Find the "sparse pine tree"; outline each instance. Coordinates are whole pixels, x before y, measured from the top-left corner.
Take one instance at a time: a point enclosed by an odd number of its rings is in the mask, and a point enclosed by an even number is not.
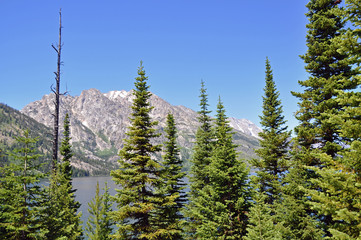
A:
[[[141,62],[135,84],[134,97],[132,108],[133,111],[130,118],[132,124],[128,129],[127,135],[129,136],[120,152],[119,169],[112,171],[111,175],[116,184],[120,186],[114,199],[118,209],[113,212],[112,216],[118,228],[117,232],[113,235],[115,239],[149,239],[153,238],[157,228],[151,224],[151,215],[162,201],[161,197],[155,194],[154,191],[159,183],[160,165],[155,158],[155,154],[160,151],[160,146],[152,144],[152,140],[159,136],[154,127],[158,123],[150,119],[150,111],[154,108],[150,106],[149,99],[151,94],[148,90],[147,80],[144,69]]]
[[[88,211],[90,215],[86,227],[86,234],[90,240],[110,240],[113,229],[112,230],[113,223],[111,219],[110,220],[110,215],[112,204],[109,193],[109,188],[105,182],[104,193],[100,196],[99,187],[99,182],[97,182],[96,188],[96,192],[95,196],[92,200],[88,205],[89,206]]]

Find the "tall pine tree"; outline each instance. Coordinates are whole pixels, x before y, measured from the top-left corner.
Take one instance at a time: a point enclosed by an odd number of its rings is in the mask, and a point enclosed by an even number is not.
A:
[[[301,184],[296,188],[299,190],[297,200],[303,201],[300,203],[310,217],[317,216],[319,228],[323,230],[326,235],[330,236],[329,228],[335,223],[330,213],[319,211],[313,206],[317,201],[314,194],[314,190],[320,194],[326,191],[316,183],[320,178],[318,170],[323,169],[330,163],[326,160],[330,158],[335,160],[342,150],[342,137],[339,131],[341,123],[335,120],[335,116],[339,116],[344,111],[343,106],[338,100],[340,93],[354,89],[357,85],[357,81],[351,77],[355,75],[355,71],[352,68],[353,60],[349,58],[348,54],[341,50],[344,41],[339,41],[341,35],[344,31],[345,21],[344,22],[345,13],[344,9],[338,6],[339,1],[329,0],[311,0],[307,5],[308,11],[307,16],[309,20],[307,39],[308,52],[302,58],[306,64],[306,69],[310,76],[307,80],[299,81],[300,85],[306,89],[302,92],[298,93],[292,93],[300,100],[299,104],[300,108],[296,113],[296,118],[301,122],[295,129],[297,135],[295,143],[299,148],[296,147],[294,152],[293,161],[298,163],[299,168],[294,168],[291,172],[296,173],[292,176],[302,177],[297,182]],[[298,192],[294,189],[290,189],[290,192]],[[289,178],[290,181],[295,181],[294,179]],[[297,174],[295,169],[300,170]]]
[[[263,111],[260,117],[263,131],[258,134],[261,138],[260,143],[260,148],[255,151],[260,158],[252,161],[254,167],[258,168],[256,181],[260,184],[260,191],[264,193],[267,196],[265,200],[267,203],[272,204],[275,199],[279,198],[281,191],[281,181],[284,176],[288,166],[287,163],[290,133],[285,125],[286,121],[284,119],[282,107],[279,97],[279,93],[276,88],[269,60],[266,58],[266,85],[264,89],[263,104]]]
[[[325,190],[321,192],[316,190],[309,191],[313,200],[311,205],[321,213],[332,217],[332,224],[328,226],[328,230],[334,239],[361,239],[361,169],[360,164],[361,160],[360,156],[361,152],[361,131],[360,127],[361,121],[361,93],[357,90],[339,91],[336,101],[342,108],[339,114],[334,114],[331,119],[339,124],[339,134],[343,141],[343,146],[349,146],[341,150],[335,158],[328,155],[320,153],[319,158],[325,162],[325,167],[321,168],[314,168],[314,171],[321,177],[313,179],[312,183]],[[360,15],[358,14],[361,8],[359,1],[349,0],[347,5],[348,15],[352,28],[347,31],[334,40],[339,46],[338,52],[349,55],[347,61],[352,63],[353,71],[355,74],[352,79],[360,86],[361,80],[359,75],[360,69],[359,65],[360,61],[360,44],[357,39],[360,35]]]
[[[182,211],[187,200],[185,192],[185,184],[184,180],[186,173],[182,172],[183,162],[179,156],[179,149],[176,142],[177,131],[173,114],[168,113],[167,118],[167,125],[165,129],[166,137],[167,140],[164,144],[164,150],[165,154],[163,157],[163,170],[160,176],[161,178],[161,184],[158,190],[163,197],[163,201],[155,213],[154,224],[159,226],[159,239],[183,239],[182,223],[184,218]]]
[[[236,146],[233,142],[233,137],[232,129],[228,123],[223,104],[219,98],[217,110],[214,147],[211,153],[210,162],[208,169],[209,183],[199,190],[199,198],[198,202],[202,202],[202,206],[197,206],[201,209],[198,216],[201,220],[202,224],[196,227],[196,239],[241,239],[246,234],[247,218],[246,212],[249,212],[251,194],[248,177],[249,171],[246,165],[242,160],[237,157]]]
[[[309,21],[308,27],[307,42],[308,51],[302,58],[306,64],[306,69],[310,76],[307,80],[299,81],[299,84],[306,89],[301,93],[292,92],[300,100],[299,104],[300,108],[296,113],[296,117],[301,123],[295,128],[298,144],[303,147],[303,151],[318,149],[334,158],[341,149],[339,143],[342,139],[338,133],[339,125],[330,119],[331,116],[339,114],[342,110],[342,106],[336,99],[340,91],[345,91],[353,89],[357,86],[357,82],[352,78],[355,74],[347,54],[339,50],[342,46],[341,41],[335,41],[343,32],[345,22],[343,20],[345,13],[343,9],[338,7],[337,1],[331,0],[311,0],[307,5],[309,10],[307,14]],[[310,157],[305,163],[309,166],[321,166],[322,164],[319,159]]]
[[[162,200],[154,191],[159,183],[160,165],[155,158],[155,154],[160,151],[160,146],[152,144],[152,140],[159,136],[154,127],[158,123],[150,119],[150,111],[154,108],[150,106],[149,99],[152,95],[148,90],[147,80],[144,69],[141,62],[135,84],[134,97],[132,108],[133,111],[130,118],[131,124],[126,135],[130,138],[126,139],[123,147],[120,151],[119,169],[111,172],[114,182],[120,186],[114,199],[118,209],[112,213],[113,218],[117,225],[118,229],[114,236],[117,239],[152,239],[157,230],[151,223],[151,215]]]
[[[193,234],[196,232],[196,228],[202,224],[201,220],[198,216],[202,210],[200,206],[202,206],[201,199],[199,195],[200,190],[209,183],[209,178],[207,170],[210,160],[210,155],[213,148],[213,134],[210,115],[209,117],[210,112],[208,109],[208,97],[204,82],[201,80],[200,99],[200,111],[198,111],[198,119],[200,126],[196,133],[196,140],[195,145],[193,148],[193,154],[191,160],[192,164],[189,177],[190,187],[189,198],[189,202],[186,207],[185,214],[187,220],[186,229],[187,227],[188,238],[192,239]]]

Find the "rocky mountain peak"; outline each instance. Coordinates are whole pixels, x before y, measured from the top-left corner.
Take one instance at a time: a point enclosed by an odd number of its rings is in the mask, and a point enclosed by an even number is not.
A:
[[[96,89],[83,90],[80,96],[61,96],[60,101],[60,123],[67,112],[70,116],[72,143],[75,151],[79,153],[78,156],[84,156],[78,163],[74,163],[79,168],[84,168],[84,161],[87,161],[87,170],[91,172],[99,170],[105,166],[102,165],[115,165],[118,158],[117,154],[119,150],[123,145],[123,141],[127,136],[126,134],[127,128],[130,124],[131,105],[134,97],[133,90],[129,91],[122,90],[103,93]],[[174,115],[178,132],[178,143],[181,148],[181,156],[185,159],[189,159],[199,123],[197,119],[198,113],[190,109],[183,106],[174,106],[156,95],[152,94],[150,99],[150,103],[154,108],[150,114],[153,120],[158,121],[158,129],[161,133],[166,125],[166,114],[171,113]],[[257,126],[245,119],[240,119],[230,118],[230,124],[235,130],[235,140],[246,157],[253,156],[253,148],[258,146],[257,134],[260,130]],[[21,112],[31,117],[37,121],[47,126],[52,127],[53,121],[52,114],[54,107],[53,102],[54,94],[46,95],[40,100],[30,103],[21,110]],[[160,137],[156,143],[161,143],[165,140],[164,137]]]

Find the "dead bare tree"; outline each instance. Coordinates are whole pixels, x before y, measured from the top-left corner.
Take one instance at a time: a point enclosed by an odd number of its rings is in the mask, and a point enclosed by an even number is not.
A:
[[[56,167],[56,163],[58,162],[58,146],[59,128],[59,124],[60,92],[60,86],[61,64],[62,66],[61,57],[62,43],[61,39],[62,33],[61,35],[62,25],[61,10],[60,8],[59,15],[59,40],[58,45],[56,48],[52,43],[52,47],[57,53],[57,70],[55,73],[54,71],[56,83],[55,89],[53,85],[51,87],[51,91],[55,94],[55,98],[54,102],[55,110],[54,114],[52,114],[54,118],[53,141],[53,152],[52,163],[52,167],[53,171]]]

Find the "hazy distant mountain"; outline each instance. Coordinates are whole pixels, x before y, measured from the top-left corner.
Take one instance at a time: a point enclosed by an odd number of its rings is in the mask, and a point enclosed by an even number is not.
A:
[[[82,159],[74,163],[75,167],[88,171],[92,174],[97,173],[101,173],[115,167],[118,158],[117,154],[119,150],[123,145],[123,140],[126,136],[127,127],[130,125],[129,117],[131,112],[131,108],[133,96],[132,91],[111,91],[107,93],[102,93],[96,89],[89,89],[82,92],[80,96],[73,96],[67,95],[61,97],[60,106],[60,123],[68,111],[70,116],[72,143],[74,150]],[[189,159],[195,136],[196,131],[199,125],[197,121],[197,112],[183,106],[174,106],[154,94],[151,96],[150,103],[154,108],[151,113],[152,119],[159,122],[158,128],[161,133],[166,124],[166,116],[169,112],[174,115],[178,130],[178,143],[181,148],[181,157],[185,159]],[[258,147],[258,142],[257,135],[260,130],[256,125],[245,119],[238,119],[230,118],[230,124],[235,130],[235,143],[239,144],[239,150],[243,153],[243,157],[249,158],[254,156],[253,148]],[[31,103],[24,107],[21,112],[33,118],[37,121],[52,128],[53,94],[45,96],[40,100]],[[155,141],[161,144],[164,140],[163,136]]]

